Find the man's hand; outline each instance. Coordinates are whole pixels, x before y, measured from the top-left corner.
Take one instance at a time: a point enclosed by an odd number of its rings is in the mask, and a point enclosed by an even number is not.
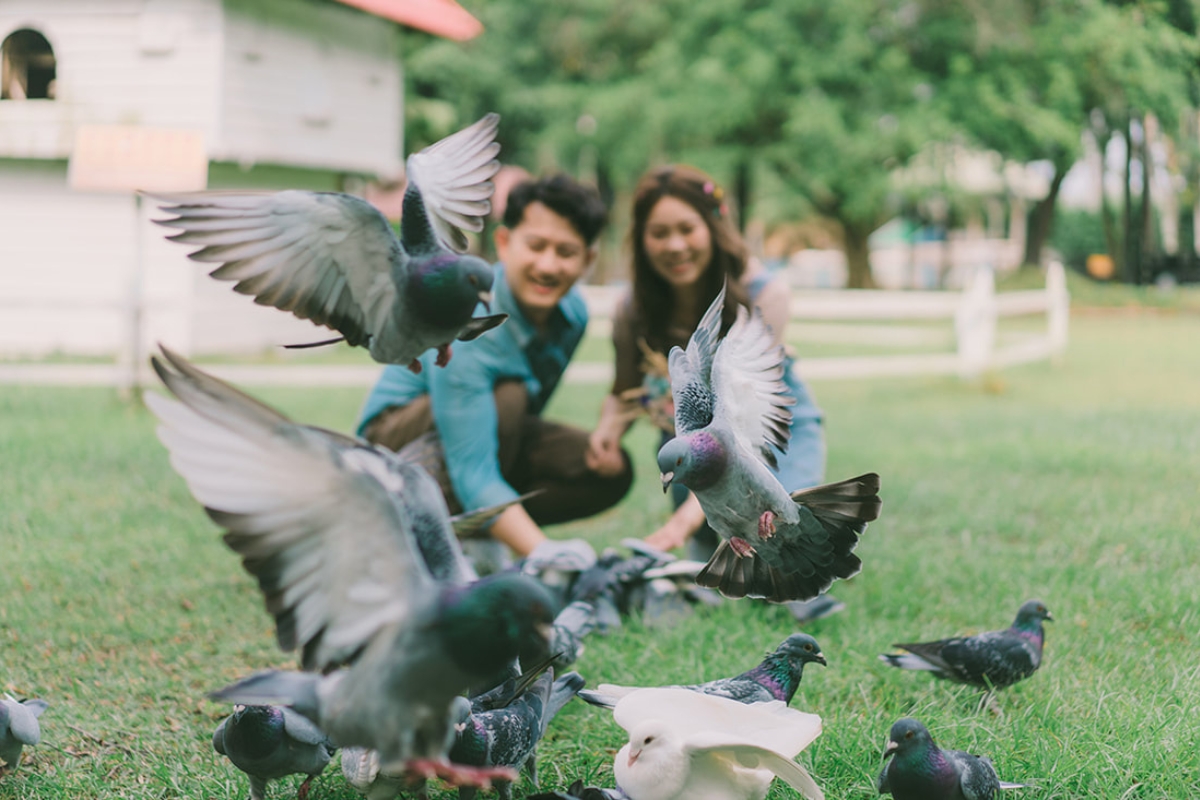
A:
[[[588,448],[585,454],[585,466],[591,471],[603,477],[612,477],[621,473],[625,468],[625,462],[620,446],[620,434],[603,425],[590,435]]]

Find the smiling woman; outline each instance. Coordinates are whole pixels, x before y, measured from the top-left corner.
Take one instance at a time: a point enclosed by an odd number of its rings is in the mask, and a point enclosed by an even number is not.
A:
[[[782,280],[774,277],[756,260],[749,258],[745,244],[731,221],[723,190],[712,177],[693,167],[678,165],[656,169],[643,176],[635,191],[630,237],[632,253],[632,291],[619,303],[612,327],[616,360],[615,381],[590,444],[593,459],[616,450],[638,407],[670,399],[664,356],[674,347],[684,347],[707,309],[724,287],[726,298],[721,323],[722,333],[732,324],[739,306],[756,310],[770,329],[776,344],[782,344],[788,318],[788,288]],[[794,373],[792,358],[786,358],[784,379],[792,399],[789,441],[774,472],[788,492],[820,484],[824,473],[825,449],[820,414],[805,384]],[[706,561],[718,542],[697,502],[680,487],[675,496],[676,512],[646,540],[650,545],[666,550],[689,543],[690,557]],[[665,420],[663,441],[674,435],[670,412],[658,416]],[[826,609],[836,608],[836,601],[821,601]],[[797,609],[796,615],[816,613]]]

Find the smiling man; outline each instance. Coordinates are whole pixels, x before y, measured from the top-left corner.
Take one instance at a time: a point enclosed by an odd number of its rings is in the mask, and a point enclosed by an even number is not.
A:
[[[506,323],[474,340],[455,343],[453,360],[445,367],[435,367],[430,352],[422,356],[423,368],[418,375],[401,366],[388,366],[366,401],[357,431],[369,440],[409,455],[427,467],[438,480],[452,511],[471,511],[510,501],[525,493],[541,489],[540,494],[499,514],[490,527],[491,536],[524,557],[548,541],[540,526],[591,516],[617,503],[628,490],[632,477],[628,456],[599,462],[587,455],[589,432],[543,419],[541,415],[586,329],[587,307],[575,285],[597,257],[596,240],[606,221],[606,210],[596,191],[562,175],[518,184],[508,195],[503,224],[494,234],[500,261],[495,267],[493,312],[510,314]]]

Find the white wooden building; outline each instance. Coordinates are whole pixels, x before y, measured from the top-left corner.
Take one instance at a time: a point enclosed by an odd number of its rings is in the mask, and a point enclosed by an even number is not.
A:
[[[449,0],[0,0],[3,70],[0,80],[0,358],[63,354],[110,355],[121,350],[131,335],[129,305],[141,298],[143,348],[160,340],[188,353],[255,351],[280,343],[326,338],[329,332],[260,305],[205,276],[205,268],[184,258],[188,248],[164,241],[165,230],[148,222],[157,212],[149,202],[138,216],[133,194],[72,191],[68,186],[68,166],[81,125],[125,125],[199,132],[208,158],[207,188],[299,188],[337,191],[366,177],[397,177],[402,169],[402,78],[398,23],[408,4],[446,10],[437,19],[475,21]]]

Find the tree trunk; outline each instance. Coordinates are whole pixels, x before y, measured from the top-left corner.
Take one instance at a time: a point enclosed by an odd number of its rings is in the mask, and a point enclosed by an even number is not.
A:
[[[751,165],[749,158],[741,158],[737,164],[734,179],[734,197],[736,205],[737,225],[740,233],[745,234],[752,188]]]
[[[1036,267],[1040,265],[1042,249],[1052,233],[1057,196],[1069,168],[1055,164],[1055,172],[1047,196],[1036,203],[1030,213],[1028,231],[1026,239],[1022,267]]]
[[[875,288],[875,283],[871,272],[868,236],[872,231],[865,226],[859,226],[843,222],[843,247],[847,262],[848,272],[848,288]]]
[[[1150,138],[1153,124],[1147,114],[1142,121],[1143,135],[1141,153],[1143,180],[1140,214],[1138,268],[1136,282],[1140,284],[1148,280],[1151,266],[1151,257],[1156,253],[1156,238],[1153,225],[1151,184],[1154,170]]]
[[[1131,168],[1133,157],[1132,116],[1127,120],[1122,132],[1126,151],[1124,173],[1122,222],[1123,236],[1123,246],[1118,272],[1123,282],[1135,283],[1137,252],[1137,244],[1133,218],[1131,174]]]

